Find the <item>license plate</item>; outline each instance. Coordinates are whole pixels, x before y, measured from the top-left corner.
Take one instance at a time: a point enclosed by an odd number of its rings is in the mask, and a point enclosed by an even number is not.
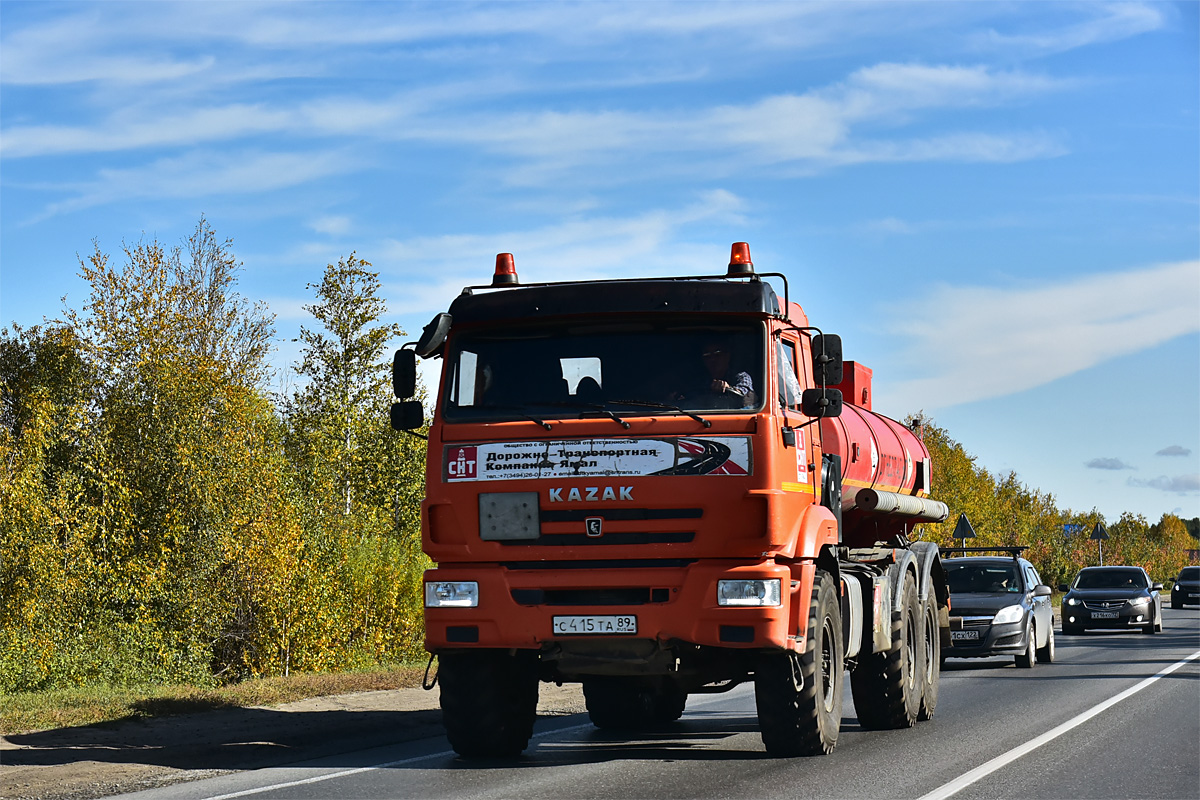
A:
[[[637,617],[632,615],[574,615],[572,616],[554,616],[552,621],[554,635],[637,634]]]
[[[979,631],[975,630],[960,630],[958,631],[951,631],[951,640],[979,640]]]
[[[1117,619],[1119,615],[1115,612],[1107,612],[1093,611],[1091,614],[1091,618],[1096,619]]]

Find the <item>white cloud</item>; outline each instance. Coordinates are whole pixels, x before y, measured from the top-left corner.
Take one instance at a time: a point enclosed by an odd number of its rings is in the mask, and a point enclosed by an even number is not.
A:
[[[332,236],[340,236],[345,234],[351,230],[352,223],[349,217],[342,215],[331,215],[317,218],[309,222],[309,227],[316,232]]]
[[[1182,494],[1200,493],[1200,474],[1187,474],[1173,477],[1163,476],[1148,480],[1138,480],[1131,477],[1128,481],[1128,485],[1136,487],[1157,489],[1164,492]]]
[[[190,78],[209,69],[214,65],[214,58],[207,55],[183,59],[157,54],[149,49],[113,47],[116,52],[102,52],[106,48],[97,36],[97,30],[107,30],[106,15],[99,6],[84,13],[67,16],[45,23],[16,28],[11,17],[4,22],[9,32],[0,42],[3,51],[0,81],[7,84],[39,85],[109,82],[127,84],[144,84]],[[116,40],[125,40],[124,32],[110,31]]]
[[[187,198],[234,194],[253,194],[291,187],[324,177],[354,170],[360,165],[353,156],[341,152],[275,153],[252,152],[231,154],[192,153],[179,158],[161,159],[142,167],[101,170],[95,181],[63,188],[74,192],[75,197],[50,205],[35,221],[59,214],[130,198]]]
[[[855,72],[846,81],[800,94],[776,94],[734,105],[653,111],[554,109],[516,113],[504,110],[464,111],[458,104],[479,95],[464,86],[448,86],[378,99],[349,96],[315,97],[292,106],[242,103],[178,110],[142,105],[115,113],[93,125],[10,125],[2,134],[5,158],[73,153],[108,152],[153,147],[185,147],[270,134],[297,138],[334,137],[358,144],[362,141],[417,141],[440,146],[476,148],[513,159],[518,163],[490,167],[506,171],[510,182],[529,185],[561,180],[565,172],[591,171],[592,179],[608,183],[684,169],[719,176],[747,167],[821,169],[850,163],[931,161],[1010,162],[1057,156],[1066,148],[1048,133],[944,132],[916,138],[866,138],[863,129],[902,126],[921,111],[973,105],[992,105],[1064,89],[1068,83],[1013,71],[915,64],[881,64]]]
[[[980,49],[997,50],[1013,55],[1036,56],[1048,55],[1097,44],[1121,40],[1159,29],[1165,24],[1165,17],[1157,3],[1120,2],[1083,4],[1078,7],[1095,16],[1085,20],[1056,28],[1027,33],[1005,34],[993,29],[971,37],[973,44]]]
[[[932,292],[894,332],[906,342],[911,363],[925,374],[896,385],[897,407],[948,407],[982,399],[1001,397],[1036,387],[1119,356],[1133,353],[1200,330],[1200,260],[1161,265],[1122,273],[1096,275],[1057,285],[1020,289],[945,286]]]
[[[464,286],[489,284],[497,252],[513,252],[519,277],[525,283],[596,278],[642,277],[653,274],[711,274],[723,267],[729,257],[708,245],[698,245],[680,238],[685,227],[698,224],[744,225],[742,199],[726,190],[715,190],[701,195],[694,203],[674,209],[656,210],[631,217],[581,217],[534,230],[497,232],[489,235],[457,235],[384,242],[374,248],[362,248],[383,276],[390,309],[397,314],[431,314],[445,309]]]
[[[1156,455],[1161,456],[1187,456],[1191,454],[1191,450],[1190,449],[1180,445],[1171,445],[1156,452]]]
[[[1114,470],[1130,470],[1135,468],[1125,463],[1119,458],[1106,457],[1102,458],[1095,458],[1085,464],[1088,469]]]

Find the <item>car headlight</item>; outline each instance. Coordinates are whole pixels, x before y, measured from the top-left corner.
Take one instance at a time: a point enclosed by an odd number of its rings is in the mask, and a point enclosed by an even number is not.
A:
[[[1150,601],[1150,597],[1134,597],[1127,600],[1129,605],[1137,606],[1138,605],[1147,605]]]
[[[1023,615],[1023,608],[1019,605],[1011,605],[1000,610],[995,616],[993,620],[993,624],[1006,624],[1020,621]]]
[[[429,608],[460,607],[477,607],[479,599],[478,583],[474,581],[433,581],[425,583],[425,606]]]
[[[1067,605],[1072,606],[1082,605],[1082,600],[1075,597],[1068,597],[1065,601]]]
[[[781,579],[760,579],[740,580],[719,580],[717,586],[717,601],[719,606],[751,606],[764,607],[781,605]]]

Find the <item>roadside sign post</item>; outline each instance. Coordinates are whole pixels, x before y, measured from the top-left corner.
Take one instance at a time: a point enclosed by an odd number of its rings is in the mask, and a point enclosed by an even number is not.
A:
[[[1089,539],[1097,540],[1099,548],[1100,566],[1104,566],[1103,549],[1103,540],[1108,539],[1109,535],[1104,527],[1101,523],[1097,522]]]
[[[961,513],[952,536],[956,538],[960,539],[960,547],[965,546],[965,538],[976,538],[976,534],[965,513]]]

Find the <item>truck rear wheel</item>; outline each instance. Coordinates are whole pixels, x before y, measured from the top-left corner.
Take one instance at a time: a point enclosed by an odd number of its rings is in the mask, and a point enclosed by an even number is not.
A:
[[[923,683],[918,719],[922,721],[932,719],[937,706],[941,667],[944,660],[941,655],[941,636],[938,624],[938,611],[935,593],[931,587],[922,606],[922,633],[924,657],[921,672]]]
[[[451,747],[463,757],[509,757],[518,755],[525,749],[532,734],[538,700],[537,655],[531,651],[519,651],[513,656],[506,651],[483,650],[476,652],[440,655],[438,678],[443,721]]]
[[[910,728],[918,719],[922,694],[925,653],[920,628],[919,603],[917,587],[913,575],[906,570],[901,591],[901,618],[892,624],[892,647],[884,652],[870,654],[860,657],[858,666],[851,674],[852,694],[860,725],[866,730]]]
[[[675,680],[665,677],[640,678],[635,677],[597,676],[583,680],[584,695],[590,719],[595,726],[602,729],[632,731],[646,730],[674,721],[681,716],[685,708],[687,695]]]
[[[757,664],[755,677],[755,695],[761,736],[768,753],[777,756],[804,756],[829,754],[836,745],[841,722],[844,672],[841,611],[832,578],[827,572],[817,570],[810,605],[804,653],[800,654],[789,652],[763,655]]]

